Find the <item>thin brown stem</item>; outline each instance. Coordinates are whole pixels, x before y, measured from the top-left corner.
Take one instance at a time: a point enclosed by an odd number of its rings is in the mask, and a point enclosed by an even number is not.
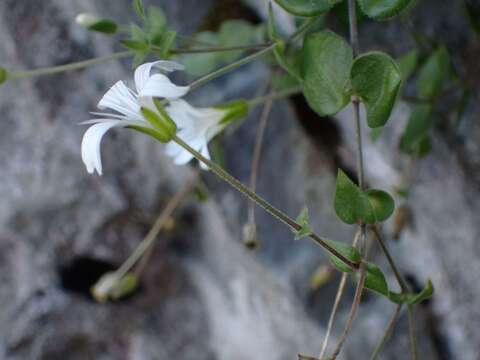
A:
[[[224,52],[239,51],[256,50],[263,49],[273,44],[269,42],[267,43],[255,44],[245,45],[241,45],[225,47],[221,47],[211,46],[200,48],[175,48],[168,51],[173,54],[190,54],[203,53]],[[154,46],[150,46],[154,50],[162,50],[161,48]]]
[[[254,148],[251,166],[250,180],[249,184],[252,191],[256,192],[257,179],[262,147],[265,131],[268,121],[270,113],[272,108],[273,101],[274,100],[270,99],[266,101],[261,114],[259,124],[257,129]],[[248,213],[248,222],[251,224],[255,224],[255,202],[249,202]]]
[[[355,293],[354,299],[346,325],[338,343],[333,353],[329,359],[331,360],[335,360],[339,354],[346,340],[351,329],[357,313],[361,299],[365,283],[366,273],[366,268],[363,262],[360,266],[360,273],[358,282]]]
[[[394,327],[399,317],[401,309],[403,304],[397,304],[394,312],[381,339],[377,345],[370,359],[371,360],[376,360],[382,349],[390,337],[394,329]]]
[[[341,279],[339,284],[334,303],[329,319],[327,327],[327,331],[320,351],[319,359],[323,358],[327,349],[328,344],[331,333],[336,315],[342,298],[344,293],[346,282],[348,275],[347,273],[342,273]],[[361,234],[361,230],[359,226],[356,232],[354,238],[352,242],[352,246],[356,246]]]
[[[418,360],[418,352],[417,345],[416,332],[415,325],[414,312],[413,305],[408,305],[407,309],[408,317],[409,329],[410,345],[412,360]]]
[[[376,225],[371,227],[376,239],[389,263],[389,264],[393,271],[396,279],[400,286],[403,293],[408,293],[409,289],[408,285],[398,268],[384,241]]]

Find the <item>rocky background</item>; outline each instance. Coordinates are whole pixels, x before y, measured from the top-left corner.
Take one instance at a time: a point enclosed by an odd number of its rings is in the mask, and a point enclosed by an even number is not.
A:
[[[104,177],[88,175],[80,159],[80,142],[84,129],[76,124],[88,117],[106,88],[119,79],[131,79],[131,63],[123,61],[60,75],[11,82],[0,87],[0,110],[2,126],[0,137],[0,357],[4,359],[180,359],[184,360],[251,359],[294,360],[297,353],[318,354],[339,278],[314,292],[308,282],[313,271],[327,260],[320,249],[306,240],[295,242],[290,231],[257,209],[261,247],[252,253],[242,245],[241,230],[246,220],[246,200],[209,174],[204,175],[212,195],[208,202],[200,204],[191,198],[176,211],[177,228],[160,237],[140,287],[130,298],[116,303],[97,304],[89,295],[89,287],[105,272],[119,265],[142,239],[170,196],[192,175],[189,167],[175,167],[163,154],[160,144],[130,131],[113,131],[103,140]],[[391,223],[384,231],[401,268],[413,284],[422,284],[431,276],[436,288],[435,298],[418,308],[417,317],[421,359],[478,359],[480,351],[480,287],[477,280],[480,273],[480,202],[480,129],[475,104],[471,104],[455,137],[439,129],[434,135],[434,153],[414,165],[411,204],[413,222],[396,241],[391,240]],[[314,228],[323,235],[350,243],[354,229],[341,223],[334,214],[332,203],[336,167],[354,172],[353,130],[350,108],[333,119],[319,119],[299,96],[275,103],[268,127],[257,191],[293,216],[306,204],[309,208]],[[126,22],[133,18],[129,0],[103,1],[88,0],[3,0],[0,4],[0,64],[12,70],[56,65],[111,53],[112,41],[104,36],[88,34],[72,22],[78,12],[94,12]],[[463,61],[467,53],[474,61],[467,74],[478,74],[478,44],[472,43],[462,2],[426,0],[419,5],[412,21],[423,31],[445,41],[453,52],[455,61]],[[164,8],[170,21],[183,36],[217,21],[218,15],[257,21],[264,12],[264,1],[182,0],[150,1]],[[367,175],[369,185],[390,190],[401,181],[406,163],[395,147],[410,108],[401,101],[380,140],[372,145],[366,135]],[[394,308],[390,302],[368,294],[362,303],[358,318],[340,359],[368,359]],[[201,89],[190,98],[197,104],[209,104],[239,96],[252,97],[264,84],[268,75],[265,65],[253,63]],[[243,181],[248,181],[254,136],[260,110],[254,110],[240,128],[222,137],[226,168]],[[360,33],[363,50],[380,49],[399,55],[414,45],[398,21],[386,23],[362,23]],[[407,316],[404,312],[381,359],[408,359]],[[349,300],[343,300],[334,335],[338,337],[348,312]],[[388,273],[384,259],[373,249],[371,256]],[[347,295],[351,298],[354,290],[349,284]]]

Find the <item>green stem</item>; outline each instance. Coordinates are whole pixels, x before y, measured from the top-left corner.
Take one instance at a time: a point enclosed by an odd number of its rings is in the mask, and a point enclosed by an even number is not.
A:
[[[413,305],[408,305],[407,309],[408,311],[409,334],[410,340],[410,344],[412,360],[418,360],[418,354],[417,345],[416,334],[415,325],[414,314]]]
[[[25,71],[21,71],[9,73],[8,78],[11,79],[17,79],[38,76],[48,75],[80,69],[99,64],[133,55],[130,51],[124,51],[115,53],[105,56],[91,59],[58,66],[37,69]]]
[[[271,45],[255,53],[243,58],[228,65],[219,69],[196,80],[190,84],[190,89],[192,90],[199,87],[216,78],[235,69],[252,61],[262,56],[272,50],[277,45],[276,43]]]
[[[168,51],[173,54],[186,54],[207,53],[218,52],[241,51],[263,49],[273,44],[270,42],[268,43],[255,44],[247,45],[242,45],[226,47],[215,47],[215,46],[200,48],[175,48]],[[160,48],[155,46],[151,46],[151,50],[163,50]]]
[[[224,170],[218,165],[205,157],[182,140],[175,135],[174,134],[172,140],[189,152],[196,158],[210,168],[216,175],[243,194],[272,215],[295,231],[298,231],[303,227],[280,210],[276,208],[264,199],[244,185],[239,181]],[[359,263],[355,263],[351,261],[338,252],[323,239],[312,232],[309,236],[312,240],[350,267],[355,270],[360,267]]]
[[[287,43],[289,43],[293,41],[300,35],[305,31],[312,25],[313,25],[316,19],[316,17],[311,17],[303,22],[297,30],[287,39]]]
[[[267,95],[261,96],[248,101],[249,108],[250,107],[254,107],[262,104],[268,101],[272,101],[291,96],[300,93],[303,89],[299,86],[294,86],[296,87],[292,87],[277,92],[271,93]]]

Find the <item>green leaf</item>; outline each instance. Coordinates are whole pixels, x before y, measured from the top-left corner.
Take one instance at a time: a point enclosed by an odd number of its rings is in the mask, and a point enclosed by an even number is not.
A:
[[[425,287],[420,293],[416,294],[408,294],[406,300],[407,304],[412,305],[418,304],[419,303],[429,298],[433,295],[434,291],[433,282],[429,279],[426,286]]]
[[[390,294],[385,276],[379,267],[372,263],[364,262],[366,269],[365,288],[371,290],[387,297],[390,297]]]
[[[367,197],[358,187],[357,185],[353,183],[343,171],[339,169],[337,176],[335,198],[334,205],[337,216],[344,222],[348,224],[353,224],[362,221],[370,224],[375,222],[375,217],[374,210]]]
[[[418,64],[419,53],[417,49],[415,49],[410,51],[402,56],[397,60],[398,64],[398,66],[402,75],[402,78],[404,82],[412,75],[416,68]]]
[[[402,151],[407,153],[411,153],[415,152],[418,146],[428,133],[430,129],[432,124],[431,117],[432,109],[431,105],[427,104],[416,104],[411,113],[405,130],[401,137],[399,146]]]
[[[139,17],[144,18],[145,16],[145,12],[142,0],[133,0],[133,6],[135,11]]]
[[[432,149],[432,144],[431,139],[427,134],[418,144],[414,149],[411,154],[417,157],[417,158],[421,158],[424,157],[430,153]]]
[[[145,24],[145,29],[152,43],[154,43],[156,38],[160,38],[167,29],[167,20],[165,15],[161,8],[154,6],[150,6],[146,15]]]
[[[89,30],[103,33],[108,34],[112,34],[116,33],[117,29],[117,25],[114,21],[96,16],[96,15],[86,13],[82,13],[77,16],[75,20],[79,25],[83,26]]]
[[[223,22],[219,30],[218,36],[219,38],[219,43],[224,47],[248,45],[253,43],[257,36],[257,27],[243,20],[228,20]],[[229,51],[218,54],[222,56],[222,61],[226,63],[234,61],[240,57],[244,51],[240,50],[238,51]]]
[[[442,92],[445,83],[449,76],[450,66],[449,54],[445,47],[440,47],[430,55],[420,69],[417,82],[417,86],[420,97],[427,98],[434,98]]]
[[[379,52],[370,52],[356,58],[353,63],[351,69],[351,80],[353,91],[361,98],[365,105],[367,112],[367,119],[368,125],[372,128],[382,126],[387,122],[393,108],[401,83],[402,77],[399,69],[394,60],[386,54]]]
[[[185,66],[185,70],[191,75],[196,76],[201,76],[211,72],[215,70],[219,63],[219,59],[216,53],[213,52],[209,53],[189,54],[182,57],[182,62]],[[218,46],[219,42],[218,38],[216,34],[212,32],[200,32],[194,38],[196,41],[203,42],[210,44],[213,46]]]
[[[400,14],[405,11],[409,9],[417,0],[358,0],[363,12],[368,16],[374,19],[379,20],[385,20],[393,17]]]
[[[358,250],[354,247],[350,245],[337,241],[325,239],[324,241],[331,247],[337,251],[340,254],[352,262],[357,263],[361,261],[361,256]],[[333,266],[335,266],[339,271],[344,272],[352,272],[353,270],[341,260],[332,254],[328,253],[329,258]]]
[[[304,207],[299,215],[296,219],[296,221],[301,227],[300,229],[295,231],[295,240],[298,240],[310,235],[312,232],[309,225],[309,219],[308,208]]]
[[[131,50],[138,51],[143,51],[148,52],[149,50],[149,45],[140,41],[126,39],[124,40],[120,40],[120,43],[124,46]]]
[[[322,116],[335,114],[343,108],[350,100],[350,96],[347,88],[349,73],[353,58],[352,49],[343,38],[329,31],[323,31],[318,33],[307,36],[304,43],[303,52],[303,57],[302,76],[304,80],[304,94],[309,104],[318,114]]]
[[[4,83],[7,79],[8,77],[8,73],[6,69],[0,66],[0,85]]]
[[[300,16],[311,17],[324,13],[331,9],[334,5],[343,0],[275,0],[277,4],[278,4],[288,12],[294,15]]]
[[[380,190],[375,189],[371,189],[366,192],[367,196],[370,203],[372,205],[375,216],[377,222],[385,221],[391,216],[395,208],[394,200],[387,192]]]

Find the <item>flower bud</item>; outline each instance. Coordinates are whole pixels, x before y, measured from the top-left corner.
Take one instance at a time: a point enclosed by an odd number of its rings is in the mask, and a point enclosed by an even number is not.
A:
[[[244,225],[243,230],[243,241],[245,246],[249,249],[254,249],[258,248],[260,242],[259,241],[257,235],[256,225],[251,223],[248,223]]]
[[[107,19],[101,18],[95,15],[87,13],[82,13],[77,15],[75,19],[76,23],[88,29],[88,30],[100,32],[108,34],[112,34],[116,33],[117,29],[117,25],[114,21]]]

